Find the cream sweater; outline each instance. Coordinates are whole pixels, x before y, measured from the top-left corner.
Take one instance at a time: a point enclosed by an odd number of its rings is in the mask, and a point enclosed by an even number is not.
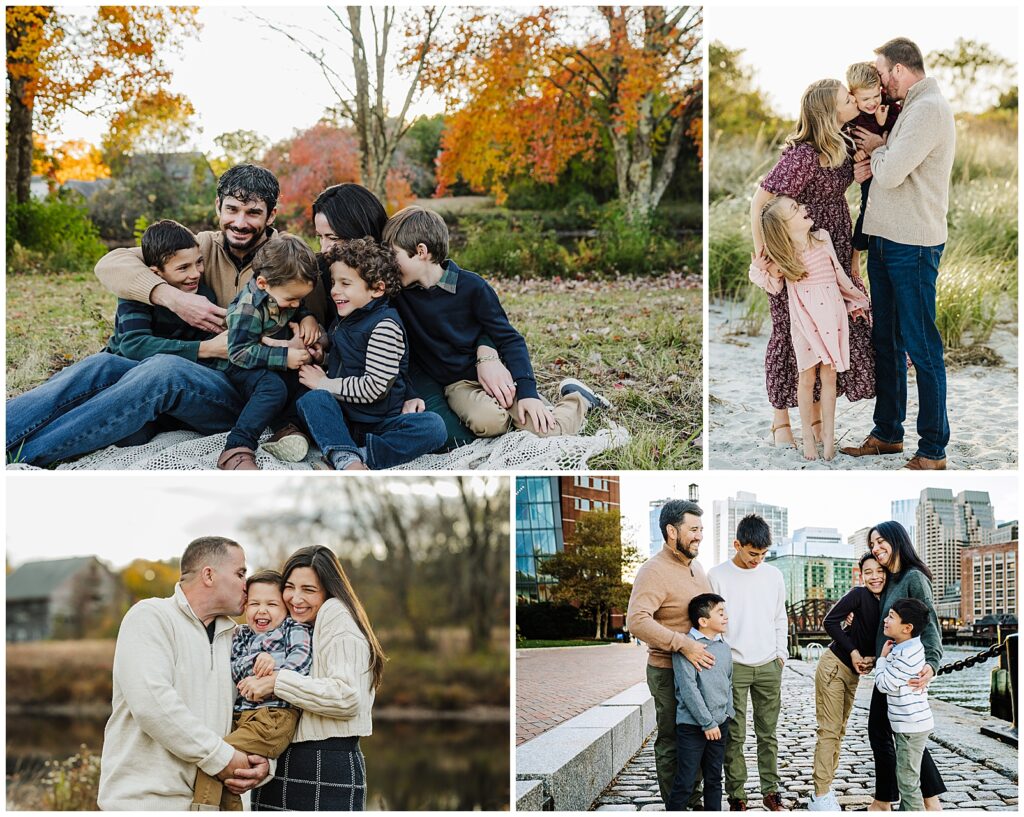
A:
[[[301,709],[302,713],[292,742],[321,740],[334,737],[367,736],[372,734],[371,712],[375,695],[372,685],[372,674],[369,669],[370,653],[369,645],[348,608],[339,599],[331,598],[325,601],[318,612],[313,631],[313,661],[310,676],[305,676],[290,670],[279,670],[274,689],[275,695]]]
[[[933,246],[945,243],[947,236],[947,217],[950,176],[955,152],[955,124],[951,108],[942,95],[934,78],[926,77],[909,88],[900,114],[886,144],[872,152],[871,159],[872,176],[863,228],[865,234],[885,238],[898,243],[919,246]]]
[[[114,654],[112,712],[104,732],[98,802],[101,810],[187,810],[192,800],[196,767],[213,776],[230,763],[235,750],[222,739],[231,731],[234,693],[230,669],[230,653],[234,623],[226,617],[218,617],[212,645],[179,584],[172,598],[142,600],[130,609],[121,623]]]

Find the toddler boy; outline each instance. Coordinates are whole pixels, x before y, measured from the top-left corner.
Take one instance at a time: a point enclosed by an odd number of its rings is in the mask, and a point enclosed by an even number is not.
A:
[[[247,597],[245,609],[246,625],[238,626],[233,635],[231,658],[232,679],[236,684],[250,675],[265,675],[276,670],[289,669],[307,676],[312,665],[312,647],[311,628],[287,616],[282,594],[284,579],[278,571],[264,570],[251,575],[246,582]],[[234,730],[223,739],[241,752],[276,758],[289,746],[301,713],[282,699],[271,697],[255,703],[238,694],[235,700]],[[219,780],[199,770],[196,779],[192,810],[242,810],[240,798],[225,789]]]

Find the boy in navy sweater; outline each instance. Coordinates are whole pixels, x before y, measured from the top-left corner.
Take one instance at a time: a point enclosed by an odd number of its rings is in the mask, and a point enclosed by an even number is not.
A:
[[[339,315],[328,330],[328,370],[316,365],[303,365],[299,372],[300,382],[311,390],[298,400],[298,410],[330,466],[339,470],[362,470],[393,467],[440,448],[447,436],[443,421],[434,412],[402,413],[408,396],[408,354],[402,320],[386,298],[400,289],[400,274],[392,252],[368,238],[335,244],[323,255],[332,275],[331,296]]]
[[[512,428],[528,430],[540,436],[573,435],[579,431],[590,408],[610,408],[610,402],[573,378],[561,382],[558,401],[552,409],[541,401],[525,341],[509,321],[493,289],[479,275],[459,268],[448,256],[448,229],[440,215],[413,205],[392,216],[383,230],[383,245],[393,247],[401,275],[402,289],[395,302],[412,342],[412,353],[418,365],[444,388],[445,397],[451,409],[477,437],[496,437]],[[483,334],[491,339],[516,383],[515,400],[507,406],[476,380],[477,342]],[[418,410],[422,403],[413,395]]]

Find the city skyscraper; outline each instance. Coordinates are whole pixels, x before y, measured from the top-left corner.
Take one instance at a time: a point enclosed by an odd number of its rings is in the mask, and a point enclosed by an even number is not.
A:
[[[1017,614],[1016,569],[1018,542],[1013,540],[1008,542],[964,548],[961,557],[961,581],[962,595],[960,607],[961,624],[970,625],[987,615]]]
[[[788,538],[788,508],[757,501],[756,494],[739,490],[735,497],[713,502],[713,531],[712,548],[713,564],[719,564],[732,557],[737,524],[745,516],[751,513],[755,513],[763,517],[769,526],[774,545],[783,543]]]
[[[919,501],[916,497],[911,499],[893,500],[891,503],[891,518],[895,521],[899,522],[907,531],[912,542],[916,542],[916,512]]]
[[[665,497],[664,499],[652,500],[649,504],[649,551],[648,556],[653,556],[662,549],[664,542],[664,538],[661,532],[660,525],[660,517],[661,511],[664,506],[670,499]]]

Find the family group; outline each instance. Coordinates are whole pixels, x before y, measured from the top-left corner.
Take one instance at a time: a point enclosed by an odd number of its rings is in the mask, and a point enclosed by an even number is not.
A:
[[[663,507],[659,522],[665,546],[639,569],[626,613],[629,632],[648,646],[647,683],[654,700],[658,728],[654,748],[660,793],[668,810],[722,811],[723,776],[729,811],[747,810],[747,771],[743,753],[749,697],[757,748],[757,765],[763,805],[771,811],[788,810],[779,776],[777,727],[782,704],[783,670],[790,657],[785,585],[781,571],[764,561],[772,545],[770,526],[757,514],[746,515],[736,526],[733,558],[706,571],[696,559],[703,533],[701,508],[691,501],[672,500]],[[867,730],[875,764],[875,794],[869,810],[890,810],[897,800],[902,810],[937,810],[944,784],[925,745],[934,725],[925,688],[938,668],[943,649],[927,571],[901,525],[890,520],[871,527],[859,568],[862,583],[837,601],[823,623],[832,641],[818,662],[815,675],[817,733],[809,811],[840,811],[840,805],[832,786],[838,768],[840,748],[861,676],[874,674]]]

